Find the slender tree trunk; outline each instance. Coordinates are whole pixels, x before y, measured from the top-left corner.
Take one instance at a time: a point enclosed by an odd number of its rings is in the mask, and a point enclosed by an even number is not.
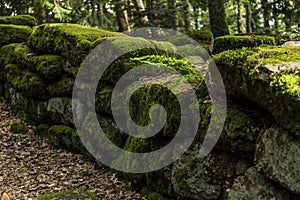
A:
[[[98,1],[97,4],[98,8],[98,12],[97,17],[98,15],[99,26],[101,26],[99,27],[104,26],[104,21],[105,15],[104,17],[103,3],[100,1]]]
[[[277,4],[278,3],[274,2],[272,7],[273,9],[274,20],[274,24],[275,28],[277,34],[278,32],[279,27],[278,16],[279,12],[278,11]]]
[[[252,10],[250,2],[248,2],[245,4],[246,10],[246,30],[247,34],[253,33],[252,32]]]
[[[261,3],[263,12],[264,24],[264,28],[266,33],[270,33],[270,12],[268,0],[261,0]]]
[[[176,4],[176,0],[168,0],[168,7],[171,13],[172,17],[170,19],[170,25],[167,27],[171,28],[175,30],[177,30],[177,19]]]
[[[224,0],[209,0],[208,3],[210,19],[210,24],[211,30],[213,33],[215,38],[216,37],[226,35],[230,34],[229,33],[229,31],[226,19],[226,15],[225,11]]]
[[[184,23],[185,31],[188,32],[192,30],[191,24],[191,20],[190,5],[189,0],[184,0],[183,5],[184,3],[183,7],[184,11],[183,9],[184,15]]]
[[[139,22],[140,26],[145,25],[149,20],[147,15],[143,14],[144,11],[145,13],[145,6],[143,2],[143,0],[134,0],[135,6],[137,11],[139,11],[139,19],[140,17]]]
[[[119,27],[119,31],[121,32],[126,31],[130,31],[130,26],[129,24],[127,10],[125,8],[125,1],[123,0],[118,0],[114,1],[116,2],[115,6],[117,18],[117,22]]]
[[[199,24],[198,19],[200,18],[199,9],[200,8],[193,7],[194,17],[195,29],[198,30],[199,28]]]
[[[244,28],[242,28],[243,22],[243,8],[241,0],[237,0],[237,25],[238,33],[240,34],[242,33],[242,29]]]

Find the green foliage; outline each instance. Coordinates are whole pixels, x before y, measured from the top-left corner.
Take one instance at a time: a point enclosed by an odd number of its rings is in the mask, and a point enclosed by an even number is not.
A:
[[[222,51],[239,49],[243,47],[249,47],[268,46],[272,46],[276,45],[275,39],[274,37],[266,36],[256,36],[254,44],[252,44],[251,40],[251,36],[221,36],[223,37],[219,37],[215,38],[213,50],[213,53],[216,54],[222,52]]]

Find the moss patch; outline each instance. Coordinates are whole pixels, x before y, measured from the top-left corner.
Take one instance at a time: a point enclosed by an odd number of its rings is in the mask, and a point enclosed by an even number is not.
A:
[[[88,190],[78,189],[74,190],[68,190],[60,192],[49,194],[47,194],[37,197],[36,200],[44,200],[61,199],[72,199],[83,200],[87,199],[98,200],[100,199],[95,194]]]
[[[66,59],[66,68],[73,67],[79,67],[82,61],[94,46],[93,42],[100,38],[104,38],[116,35],[116,33],[111,32],[94,28],[86,27],[74,24],[46,24],[36,27],[33,33],[30,37],[28,42],[32,48],[41,52],[48,54],[48,53],[52,54],[61,55]]]
[[[32,27],[37,25],[36,19],[32,16],[28,15],[18,15],[16,16],[10,16],[4,17],[0,17],[0,24],[6,24],[21,25],[28,26]]]
[[[32,32],[32,30],[31,28],[27,26],[13,25],[1,25],[0,23],[0,47],[11,43],[18,43],[27,41]]]
[[[43,55],[41,56],[35,56],[30,59],[32,63],[35,67],[37,72],[44,78],[50,81],[58,80],[60,78],[63,71],[63,67],[62,66],[63,64],[62,59],[60,56],[52,55]]]
[[[13,133],[26,133],[28,130],[29,129],[25,126],[19,123],[18,123],[15,122],[11,124],[10,131]]]
[[[243,47],[249,47],[268,46],[272,46],[276,45],[276,42],[274,37],[266,36],[256,36],[253,45],[250,40],[251,36],[223,36],[221,37],[217,37],[214,42],[213,53],[216,54],[222,52],[222,51],[239,49]]]

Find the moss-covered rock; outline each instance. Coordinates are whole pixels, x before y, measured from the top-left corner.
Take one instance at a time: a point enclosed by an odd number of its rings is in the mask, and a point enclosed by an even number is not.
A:
[[[75,190],[71,190],[63,191],[55,193],[42,195],[37,197],[36,200],[59,200],[70,199],[83,200],[88,199],[95,200],[99,200],[99,198],[95,194],[88,190],[81,189],[77,189]]]
[[[27,41],[32,32],[32,28],[28,27],[29,26],[11,25],[1,25],[0,23],[0,47],[11,43],[18,43]]]
[[[160,194],[156,192],[154,192],[150,190],[148,189],[150,188],[144,187],[143,187],[140,192],[141,195],[147,197],[148,200],[166,200],[166,198],[165,198]]]
[[[274,116],[276,121],[296,135],[299,136],[300,131],[299,120],[300,106],[298,90],[299,82],[297,83],[299,71],[300,56],[300,47],[264,47],[253,51],[244,49],[233,51],[227,51],[214,56],[214,60],[220,71],[223,77],[227,94],[230,96],[241,96],[253,101],[268,111]]]
[[[35,28],[32,34],[29,39],[29,44],[33,49],[44,53],[49,54],[61,55],[66,59],[65,68],[70,70],[70,67],[75,67],[79,68],[82,61],[94,46],[93,42],[100,38],[104,38],[116,35],[116,33],[111,32],[94,28],[86,27],[74,24],[45,24]]]
[[[275,46],[276,44],[275,38],[270,36],[256,36],[255,41],[254,39],[254,44],[251,43],[251,36],[223,36],[215,38],[213,49],[213,53],[216,54],[222,52],[222,51],[239,49],[243,47],[249,47],[268,46]]]
[[[33,124],[40,123],[48,123],[49,119],[47,115],[45,115],[47,106],[47,103],[43,101],[32,98],[30,98],[21,93],[9,85],[5,84],[5,98],[7,102],[10,102],[10,106],[12,107],[12,111],[17,114],[21,116],[27,121]]]
[[[33,56],[31,59],[30,57],[30,61],[35,68],[38,73],[44,78],[49,81],[53,81],[58,80],[60,79],[63,72],[63,64],[62,59],[60,56],[52,55],[42,55],[40,56]]]
[[[0,58],[0,66],[4,67],[5,66],[9,64],[18,64],[21,69],[28,68],[34,69],[34,68],[30,63],[30,59],[33,54],[33,53],[29,47],[26,44],[22,43],[15,43],[7,45],[6,45],[1,48],[0,51],[1,51]]]
[[[21,25],[28,26],[32,27],[37,25],[36,19],[32,16],[28,15],[19,15],[15,16],[12,16],[0,17],[0,24],[6,24]]]
[[[248,200],[249,199],[293,199],[297,197],[291,195],[286,191],[268,181],[264,176],[255,169],[255,167],[251,167],[246,171],[245,175],[239,177],[235,179],[234,183],[229,193],[229,199],[235,200],[236,199]]]
[[[189,32],[188,31],[187,35],[197,41],[198,43],[203,44],[212,44],[214,40],[214,37],[211,31],[207,30],[194,30]]]
[[[65,125],[52,125],[48,130],[46,137],[50,139],[51,143],[60,148],[64,148],[69,150],[72,152],[76,153],[80,153],[90,158],[89,154],[79,138],[78,132],[73,128]]]
[[[57,82],[54,83],[47,86],[47,90],[51,96],[56,97],[71,97],[73,89],[74,83],[74,78],[69,78],[63,77],[62,79]]]
[[[28,130],[28,128],[22,124],[20,123],[15,122],[11,124],[10,131],[14,133],[26,133]]]
[[[287,132],[277,127],[273,127],[264,132],[259,138],[257,147],[255,155],[256,168],[266,176],[284,187],[294,193],[300,195],[300,184],[299,180],[300,168],[300,139],[294,137]]]
[[[63,124],[71,126],[74,124],[73,120],[72,107],[71,98],[63,97],[57,97],[49,99],[47,102],[46,101],[47,105],[46,110],[44,114],[48,119],[52,121],[52,123],[59,124]]]
[[[32,97],[38,99],[47,99],[49,98],[49,94],[47,90],[46,89],[46,84],[41,77],[40,77],[35,73],[25,70],[21,71],[17,71],[17,74],[12,71],[11,72],[10,77],[8,80],[11,85],[25,95],[29,97]],[[5,70],[8,70],[8,66],[16,66],[17,65],[7,65]],[[10,67],[9,71],[13,69]]]
[[[188,150],[172,167],[172,172],[171,177],[172,185],[176,197],[181,199],[222,199],[222,195],[224,195],[225,182],[231,183],[230,177],[233,176],[234,170],[234,158],[229,157],[224,151],[223,153],[217,152],[212,152],[204,158],[199,158],[199,147],[197,148]]]
[[[255,152],[256,141],[260,133],[264,130],[266,125],[261,118],[263,116],[257,116],[253,110],[240,110],[236,108],[228,108],[226,115],[226,119],[223,131],[218,142],[217,146],[223,147],[226,151],[230,146],[230,151],[242,154],[246,152]]]

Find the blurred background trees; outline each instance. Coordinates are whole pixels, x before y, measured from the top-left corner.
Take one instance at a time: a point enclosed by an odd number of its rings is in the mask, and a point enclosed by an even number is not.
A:
[[[201,29],[210,29],[215,36],[231,34],[276,34],[283,33],[292,35],[299,34],[300,28],[300,0],[0,0],[0,16],[6,16],[22,14],[30,14],[36,17],[39,24],[44,23],[64,22],[65,23],[77,23],[83,25],[97,27],[114,31],[122,31],[131,29],[136,27],[151,26],[170,28],[176,30],[184,32]]]

